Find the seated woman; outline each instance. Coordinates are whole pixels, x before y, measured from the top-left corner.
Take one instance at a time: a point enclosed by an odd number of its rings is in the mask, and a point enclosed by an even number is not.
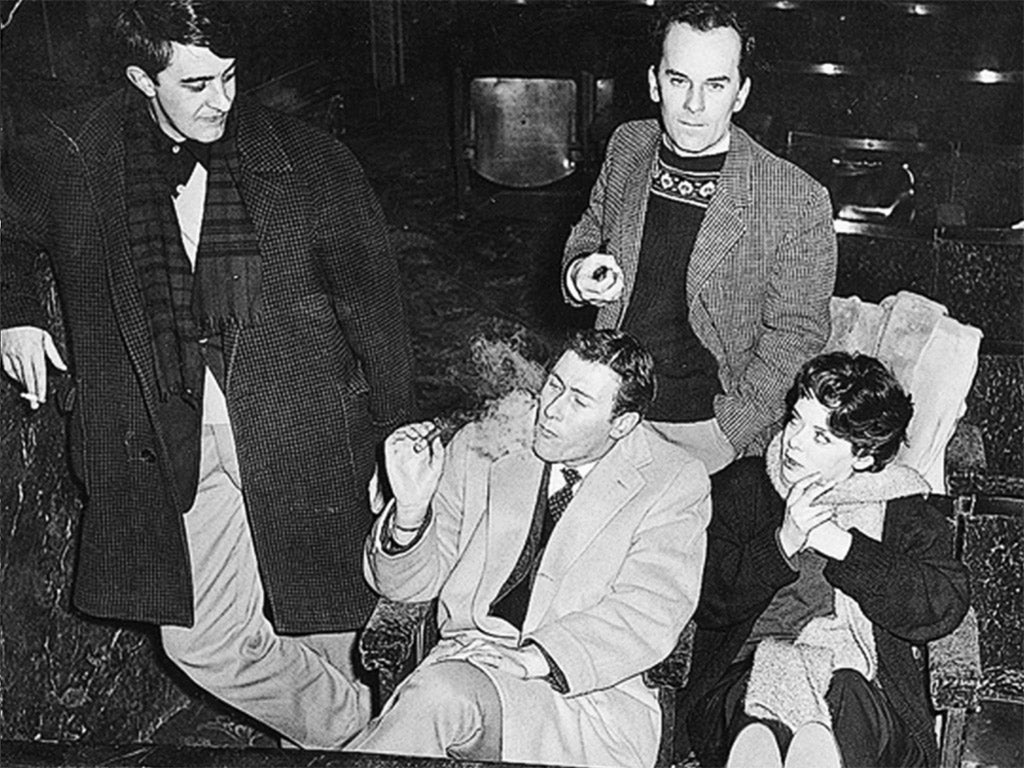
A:
[[[787,396],[787,421],[762,458],[742,459],[713,477],[713,510],[691,676],[681,707],[700,765],[759,766],[801,766],[927,766],[938,759],[919,646],[953,631],[969,607],[966,569],[952,557],[951,531],[942,515],[926,503],[927,485],[914,470],[892,463],[912,414],[912,403],[886,368],[876,359],[839,352],[819,356],[803,366]]]

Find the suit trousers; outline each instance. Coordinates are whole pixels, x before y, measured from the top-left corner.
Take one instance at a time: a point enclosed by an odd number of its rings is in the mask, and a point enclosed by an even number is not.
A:
[[[468,662],[459,659],[424,664],[417,668],[396,691],[379,717],[347,745],[346,749],[359,752],[492,761],[501,760],[502,713],[499,694],[487,674]]]
[[[231,428],[229,424],[203,425],[199,488],[193,505],[184,518],[194,587],[194,626],[161,626],[161,636],[167,656],[201,687],[280,733],[284,740],[304,749],[337,749],[367,723],[370,713],[370,690],[356,679],[352,658],[356,632],[299,636],[279,636],[264,613],[264,593],[242,494],[237,456]]]

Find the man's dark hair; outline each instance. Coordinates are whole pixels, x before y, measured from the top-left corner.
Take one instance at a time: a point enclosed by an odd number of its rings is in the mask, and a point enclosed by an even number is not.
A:
[[[828,427],[835,435],[851,442],[855,457],[870,456],[875,460],[868,471],[879,471],[891,461],[906,438],[906,430],[913,413],[912,401],[887,367],[874,357],[843,352],[833,352],[820,355],[807,362],[797,374],[794,385],[787,394],[787,421],[792,418],[793,409],[798,399],[808,397],[815,399],[829,410]]]
[[[562,353],[572,351],[584,361],[606,365],[619,375],[621,380],[613,407],[612,416],[627,412],[636,412],[643,417],[647,411],[655,395],[654,362],[649,352],[632,336],[625,332],[614,330],[591,330],[580,331],[567,341]]]
[[[153,79],[168,66],[172,53],[171,43],[208,48],[220,58],[234,58],[236,54],[236,42],[228,3],[211,0],[135,0],[124,5],[114,23],[114,36],[121,49],[122,65],[138,65]]]
[[[652,62],[656,71],[661,60],[665,40],[671,27],[676,24],[688,24],[696,31],[707,32],[719,28],[733,28],[740,37],[739,71],[742,84],[752,73],[752,67],[755,45],[755,38],[737,12],[727,4],[715,2],[686,2],[665,7],[653,29],[652,38]]]

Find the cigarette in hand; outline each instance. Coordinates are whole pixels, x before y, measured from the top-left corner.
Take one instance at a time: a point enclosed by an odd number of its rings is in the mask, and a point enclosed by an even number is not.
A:
[[[607,275],[610,269],[606,266],[602,265],[595,269],[591,276],[594,281],[601,282]],[[607,238],[602,240],[598,247],[597,253],[607,253],[610,242]]]
[[[33,393],[29,392],[21,392],[19,396],[28,401],[33,407],[37,406],[40,402],[40,397]]]
[[[415,452],[419,452],[430,446],[432,442],[442,431],[442,427],[435,422],[427,434],[419,437],[414,444],[413,449]]]

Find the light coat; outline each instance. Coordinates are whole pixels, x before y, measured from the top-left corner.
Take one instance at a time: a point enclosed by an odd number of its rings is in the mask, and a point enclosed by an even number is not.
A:
[[[660,736],[660,711],[655,692],[644,685],[640,674],[667,656],[694,610],[699,593],[710,513],[709,481],[701,463],[642,425],[620,440],[586,476],[552,534],[539,566],[522,632],[487,612],[526,543],[544,465],[528,446],[494,460],[475,450],[481,434],[476,425],[463,429],[448,448],[440,485],[431,502],[431,520],[421,540],[407,552],[389,557],[380,550],[380,520],[367,543],[366,576],[379,592],[396,601],[423,601],[439,596],[438,617],[441,640],[423,664],[441,660],[475,637],[513,646],[532,638],[555,660],[569,684],[568,694],[559,694],[545,680],[522,680],[500,672],[490,672],[501,696],[503,717],[503,761],[608,766],[650,766],[654,763]]]
[[[689,321],[698,339],[715,357],[724,394],[715,397],[714,409],[717,422],[738,453],[761,453],[783,414],[784,396],[799,366],[822,350],[830,331],[829,300],[834,288],[837,252],[828,192],[799,168],[763,149],[740,128],[731,127],[730,144],[717,189],[706,212],[689,261],[686,284]],[[624,319],[636,276],[652,175],[656,169],[662,128],[656,119],[624,123],[612,134],[599,178],[592,189],[589,207],[571,232],[564,251],[563,269],[579,256],[597,251],[604,243],[623,269],[625,286],[621,299],[598,310],[598,328],[618,328]]]

